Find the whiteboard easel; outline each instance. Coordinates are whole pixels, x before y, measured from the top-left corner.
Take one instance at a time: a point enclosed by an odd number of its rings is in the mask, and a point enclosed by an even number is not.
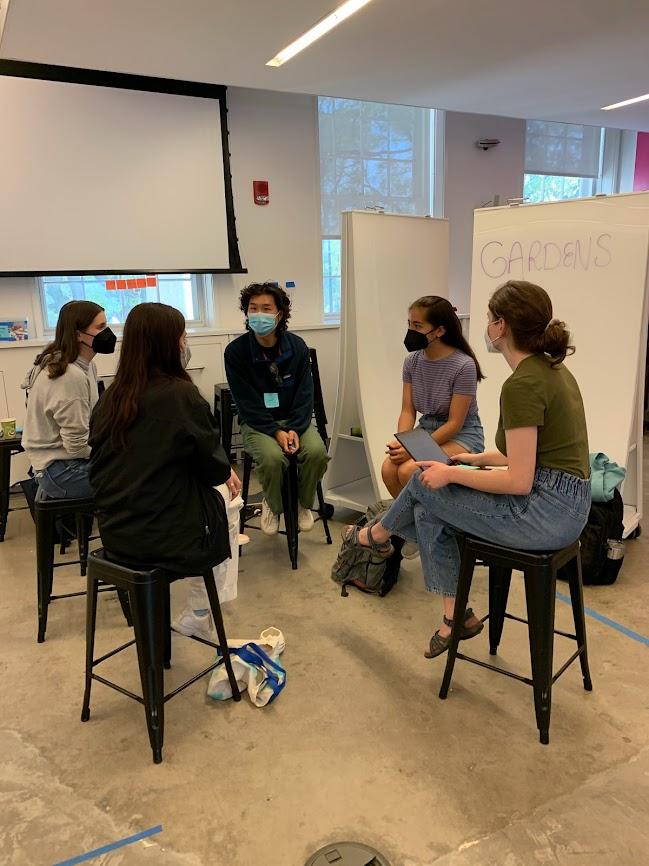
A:
[[[500,356],[487,353],[483,339],[488,299],[497,286],[509,279],[525,279],[543,286],[551,296],[555,317],[567,321],[577,352],[565,361],[576,377],[584,397],[590,451],[602,451],[628,471],[622,490],[625,507],[625,537],[637,528],[642,517],[643,486],[642,455],[644,373],[647,336],[647,266],[649,254],[649,193],[638,193],[568,201],[477,210],[475,214],[470,326],[471,342],[487,378],[478,389],[478,403],[489,449],[498,423],[500,388],[510,372]]]
[[[448,220],[352,210],[343,214],[340,363],[338,393],[330,452],[331,460],[324,480],[326,500],[335,506],[361,510],[380,499],[390,497],[381,477],[386,443],[394,437],[402,399],[402,369],[406,351],[402,343],[407,327],[407,310],[410,303],[423,295],[448,296]]]

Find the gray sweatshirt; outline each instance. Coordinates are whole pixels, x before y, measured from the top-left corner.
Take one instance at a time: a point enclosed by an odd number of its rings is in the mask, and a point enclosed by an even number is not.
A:
[[[97,372],[94,363],[79,358],[68,366],[65,373],[56,379],[50,379],[46,369],[36,366],[29,371],[22,386],[28,393],[27,409],[22,438],[22,444],[36,472],[42,471],[55,460],[88,459],[91,452],[88,443],[90,415],[98,399]]]

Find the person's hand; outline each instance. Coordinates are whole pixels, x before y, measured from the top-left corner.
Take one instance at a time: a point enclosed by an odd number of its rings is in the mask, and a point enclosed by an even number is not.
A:
[[[456,468],[437,461],[423,461],[416,464],[423,470],[420,476],[420,480],[429,490],[437,490],[451,483],[451,475],[449,470]]]
[[[232,469],[230,477],[226,483],[232,499],[236,498],[241,491],[242,487],[242,483],[235,472]]]
[[[289,432],[282,430],[277,430],[274,435],[277,442],[281,449],[286,453],[288,452]]]
[[[401,465],[411,459],[409,454],[399,442],[395,440],[394,442],[390,442],[387,446],[389,459],[393,465]]]
[[[290,430],[288,433],[288,446],[287,453],[292,454],[296,453],[300,447],[300,442],[298,434],[294,431]]]
[[[452,456],[450,459],[455,463],[476,466],[482,466],[481,458],[483,457],[483,453],[474,453],[464,452]]]

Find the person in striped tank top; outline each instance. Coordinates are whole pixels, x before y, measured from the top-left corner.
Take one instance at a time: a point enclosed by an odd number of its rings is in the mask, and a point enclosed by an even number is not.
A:
[[[462,333],[461,324],[454,308],[447,299],[436,296],[424,296],[414,302],[408,310],[408,329],[404,344],[409,353],[404,362],[402,407],[397,424],[397,433],[414,429],[419,414],[419,426],[429,431],[432,437],[450,457],[463,452],[482,452],[484,448],[484,435],[478,412],[476,397],[477,384],[483,377],[478,361]],[[387,456],[382,468],[383,481],[393,497],[397,497],[417,469],[417,465],[396,439],[387,443]]]

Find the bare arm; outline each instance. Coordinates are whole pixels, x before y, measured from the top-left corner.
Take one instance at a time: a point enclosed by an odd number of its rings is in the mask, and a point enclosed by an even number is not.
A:
[[[492,451],[479,453],[463,452],[452,456],[452,458],[455,463],[467,464],[482,468],[486,467],[501,466],[508,466],[508,458],[496,449]]]
[[[413,404],[412,393],[412,383],[403,383],[402,405],[397,426],[397,432],[404,432],[412,430],[414,428],[416,417],[416,412]]]
[[[451,483],[490,493],[517,495],[526,495],[531,491],[536,467],[536,452],[538,432],[538,427],[524,427],[505,431],[508,456],[508,467],[502,471],[473,472],[458,466],[447,466],[441,463],[424,463],[420,464],[425,470],[421,476],[422,483],[434,490]]]
[[[443,445],[450,441],[452,441],[462,428],[464,424],[468,411],[474,398],[468,395],[453,394],[450,405],[449,412],[449,417],[447,421],[432,433],[432,437],[439,445]]]

